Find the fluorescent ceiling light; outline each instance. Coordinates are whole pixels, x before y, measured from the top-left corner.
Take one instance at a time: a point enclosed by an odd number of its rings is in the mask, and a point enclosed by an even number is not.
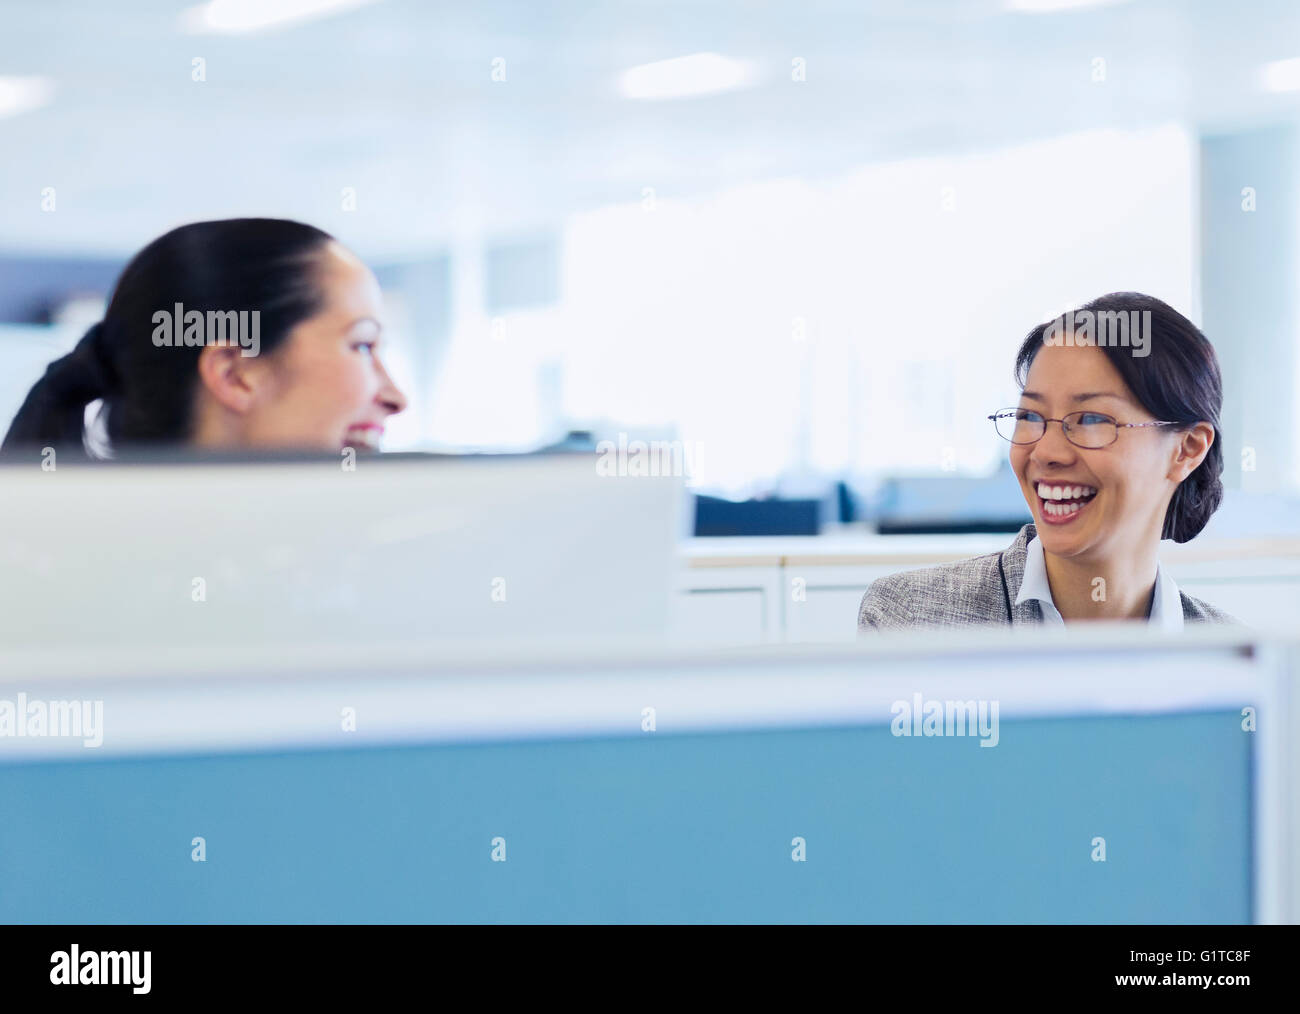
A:
[[[1300,90],[1300,57],[1272,62],[1263,66],[1260,72],[1260,82],[1264,90],[1272,92],[1286,92]]]
[[[635,99],[672,99],[713,93],[740,88],[752,83],[753,77],[747,64],[712,53],[705,52],[646,64],[627,69],[620,77],[619,88],[624,97]]]
[[[191,34],[244,34],[272,28],[282,28],[333,15],[373,3],[378,0],[209,0],[209,2],[187,9],[180,14],[181,27]]]
[[[51,100],[54,89],[53,80],[42,77],[0,77],[0,117],[16,115],[43,106]]]
[[[1068,10],[1108,6],[1131,2],[1129,0],[1006,0],[1005,5],[1007,10],[1024,13],[1050,13]]]

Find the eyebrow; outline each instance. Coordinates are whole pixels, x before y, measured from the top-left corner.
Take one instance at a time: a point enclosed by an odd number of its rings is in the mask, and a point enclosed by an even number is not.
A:
[[[1119,400],[1127,400],[1124,396],[1111,392],[1088,392],[1074,395],[1072,399],[1075,403],[1079,403],[1096,398],[1111,398]],[[1021,397],[1032,399],[1038,401],[1046,401],[1043,395],[1030,391],[1022,391]]]
[[[366,317],[359,318],[348,325],[348,331],[353,330],[362,324],[368,323],[373,324],[376,329],[382,332],[383,328],[381,323],[373,317]]]

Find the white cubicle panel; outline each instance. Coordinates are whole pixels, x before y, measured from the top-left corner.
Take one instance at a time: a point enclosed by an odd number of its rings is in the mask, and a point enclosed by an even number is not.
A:
[[[602,477],[589,454],[551,454],[532,456],[323,456],[302,460],[131,462],[41,467],[38,460],[0,464],[0,645],[178,645],[200,653],[232,639],[267,644],[415,641],[447,648],[459,644],[621,643],[628,639],[665,637],[674,577],[673,557],[685,511],[680,477]]]

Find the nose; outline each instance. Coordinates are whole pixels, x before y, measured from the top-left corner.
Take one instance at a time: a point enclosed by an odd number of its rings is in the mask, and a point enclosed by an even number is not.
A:
[[[1076,455],[1077,449],[1066,437],[1061,422],[1047,422],[1045,434],[1031,448],[1030,460],[1037,465],[1059,465],[1072,463]]]
[[[384,407],[387,414],[396,414],[404,410],[408,403],[406,396],[391,378],[381,363],[376,358],[374,366],[381,380],[382,385],[375,399]]]

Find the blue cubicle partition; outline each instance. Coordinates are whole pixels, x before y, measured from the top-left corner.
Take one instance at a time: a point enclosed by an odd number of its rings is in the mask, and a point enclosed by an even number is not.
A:
[[[1243,734],[1238,710],[1027,718],[1002,722],[996,750],[969,738],[898,738],[885,723],[404,745],[0,762],[0,923],[379,922],[952,922],[1241,923],[1253,920],[1252,736]],[[194,861],[194,838],[204,839],[204,862]]]

